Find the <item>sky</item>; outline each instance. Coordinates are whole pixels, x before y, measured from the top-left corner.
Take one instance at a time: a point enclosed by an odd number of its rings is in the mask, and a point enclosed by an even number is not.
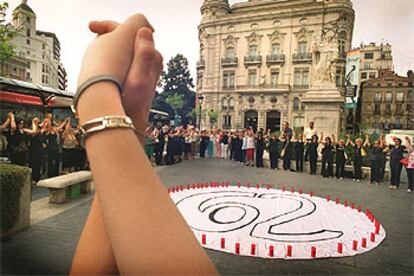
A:
[[[163,55],[166,62],[179,52],[189,59],[190,67],[194,80],[196,75],[196,63],[199,57],[198,26],[201,19],[200,8],[203,0],[69,0],[28,0],[28,4],[35,12],[37,16],[37,29],[56,33],[61,43],[61,49],[62,61],[68,73],[69,91],[75,91],[83,53],[94,36],[88,29],[88,21],[108,19],[122,22],[130,15],[134,13],[144,13],[156,30],[155,35],[156,46]],[[414,27],[414,6],[412,0],[352,0],[356,11],[356,24],[354,29],[353,46],[358,46],[362,42],[366,43],[375,42],[389,42],[393,47],[393,51],[395,70],[398,74],[406,76],[408,69],[414,69],[414,37],[412,28]],[[11,20],[11,12],[22,0],[6,0],[10,6],[8,19]],[[231,5],[245,0],[229,0]]]

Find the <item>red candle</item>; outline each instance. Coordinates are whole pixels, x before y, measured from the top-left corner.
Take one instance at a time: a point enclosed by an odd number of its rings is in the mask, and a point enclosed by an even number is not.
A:
[[[225,238],[221,238],[221,248],[224,249],[225,249]]]
[[[292,247],[293,246],[289,245],[287,247],[287,256],[290,257],[292,256]]]
[[[337,253],[338,252],[340,254],[344,253],[343,252],[343,243],[338,243]]]
[[[303,189],[301,187],[299,190],[299,194],[302,194],[303,193]]]
[[[313,246],[311,248],[311,257],[314,258],[316,257],[316,248],[317,247]]]
[[[355,251],[357,250],[358,242],[359,241],[354,240],[353,243],[352,249]]]
[[[375,242],[375,233],[371,233],[370,236],[370,240],[371,242]]]
[[[286,186],[283,185],[282,187],[282,191],[285,192],[286,190]]]
[[[345,207],[348,207],[348,201],[345,201],[344,204]]]
[[[361,213],[361,206],[359,204],[357,209],[359,213],[360,211]]]
[[[291,193],[294,193],[295,191],[294,187],[291,187]]]
[[[328,202],[330,201],[330,197],[329,194],[326,198]]]
[[[268,183],[266,186],[267,191],[268,190],[270,190],[270,185]]]
[[[180,187],[181,192],[182,191],[184,190],[184,186],[182,184]]]
[[[335,204],[339,204],[339,200],[340,202],[339,198],[336,198],[335,202],[337,203]]]
[[[168,193],[171,193],[171,190],[169,186],[168,189]]]
[[[229,181],[226,181],[226,187],[229,187]]]
[[[240,253],[240,243],[236,243],[235,246],[235,254],[239,255]]]
[[[355,204],[353,202],[351,205],[351,209],[354,209],[355,208]]]
[[[251,244],[251,255],[255,255],[256,253],[256,244]]]
[[[256,187],[258,189],[260,189],[261,185],[259,184],[257,184]]]
[[[314,194],[311,190],[310,195],[312,198]]]
[[[380,232],[380,225],[378,221],[376,221],[375,226],[375,234],[379,234]]]
[[[175,187],[173,185],[172,189],[172,193],[175,193]]]
[[[241,184],[242,183],[238,182],[238,188],[241,188]]]
[[[202,244],[205,245],[206,243],[206,236],[204,233],[202,236]]]
[[[187,190],[190,190],[190,185],[188,183],[186,186]]]
[[[271,245],[269,248],[269,256],[272,257],[274,256],[274,246]]]
[[[366,238],[362,238],[362,242],[361,246],[364,248],[368,247],[367,246],[367,239]]]

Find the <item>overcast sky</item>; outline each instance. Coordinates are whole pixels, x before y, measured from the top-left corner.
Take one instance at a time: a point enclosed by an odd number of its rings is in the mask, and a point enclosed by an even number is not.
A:
[[[88,22],[93,19],[110,19],[122,22],[132,13],[140,12],[146,15],[156,30],[155,36],[157,47],[163,55],[166,61],[176,54],[181,53],[189,59],[193,77],[195,77],[195,67],[198,57],[198,34],[197,27],[200,22],[200,8],[203,0],[86,0],[67,0],[63,1],[51,0],[29,0],[28,3],[37,15],[37,29],[56,33],[61,43],[62,61],[68,73],[69,83],[69,90],[74,91],[83,53],[89,42],[93,39],[93,35],[88,31]],[[356,13],[356,22],[354,34],[353,45],[357,46],[362,42],[388,42],[393,45],[393,51],[395,71],[405,76],[409,68],[414,69],[414,37],[413,33],[414,21],[414,9],[413,0],[353,0]],[[10,3],[9,18],[11,18],[11,12],[22,0],[5,0]],[[230,0],[231,4],[244,1],[236,0]]]

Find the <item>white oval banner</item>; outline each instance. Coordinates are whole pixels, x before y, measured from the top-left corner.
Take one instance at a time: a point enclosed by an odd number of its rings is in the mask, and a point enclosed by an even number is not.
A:
[[[225,185],[212,184],[190,185],[169,189],[172,198],[203,247],[214,250],[240,255],[267,258],[304,259],[354,256],[371,250],[378,246],[386,237],[385,231],[369,211],[363,212],[360,206],[350,202],[344,202],[340,203],[338,199],[322,198],[305,194],[300,191],[271,189],[270,185],[253,187],[237,187]]]

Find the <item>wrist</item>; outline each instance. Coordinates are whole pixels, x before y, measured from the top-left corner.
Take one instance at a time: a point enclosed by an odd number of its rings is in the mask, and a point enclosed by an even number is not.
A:
[[[114,84],[107,82],[101,82],[93,85],[86,90],[79,99],[77,108],[80,122],[82,124],[93,119],[104,116],[109,115],[119,115],[124,116],[125,112],[122,105],[122,100],[117,88]]]

